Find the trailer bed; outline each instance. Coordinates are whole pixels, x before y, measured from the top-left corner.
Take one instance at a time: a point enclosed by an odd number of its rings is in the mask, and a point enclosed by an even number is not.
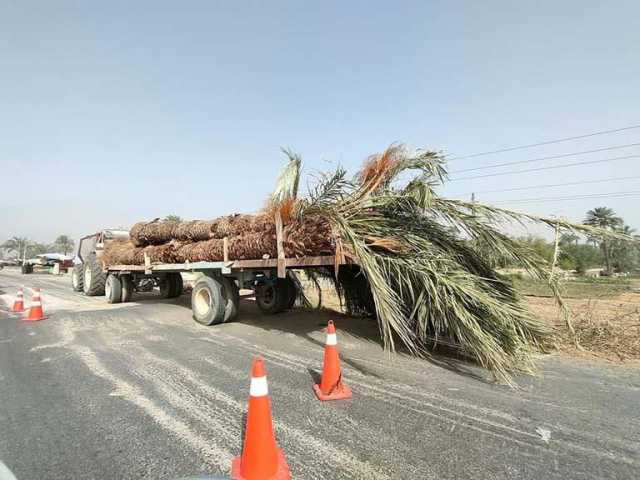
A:
[[[227,274],[234,270],[238,271],[254,269],[270,269],[278,267],[279,260],[276,258],[266,259],[236,260],[208,262],[204,261],[196,262],[189,262],[172,264],[162,263],[151,263],[144,265],[109,265],[105,267],[105,271],[122,273],[129,272],[139,272],[147,274],[166,272],[194,272],[214,270],[219,270],[222,274]],[[289,258],[281,259],[284,263],[285,268],[299,268],[325,266],[334,266],[336,260],[335,256],[317,256],[313,257]]]

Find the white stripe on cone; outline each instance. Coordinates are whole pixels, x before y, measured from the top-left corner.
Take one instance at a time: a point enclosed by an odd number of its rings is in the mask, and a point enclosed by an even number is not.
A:
[[[327,336],[326,341],[326,345],[333,346],[337,345],[337,337],[335,333],[328,333]]]
[[[262,377],[256,377],[251,379],[250,390],[250,396],[255,397],[260,397],[268,395],[268,387],[266,375]]]
[[[41,302],[38,300],[34,301],[32,301],[32,307],[39,306],[41,306]]]

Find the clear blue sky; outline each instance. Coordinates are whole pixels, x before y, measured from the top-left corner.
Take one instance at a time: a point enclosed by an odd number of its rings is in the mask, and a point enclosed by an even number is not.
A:
[[[369,155],[396,141],[459,155],[640,123],[640,1],[437,2],[217,2],[23,1],[3,1],[0,10],[0,241],[16,234],[47,242],[62,232],[76,237],[104,226],[129,226],[135,221],[173,213],[188,218],[210,218],[221,214],[260,209],[284,160],[279,146],[289,146],[302,153],[308,173],[340,163],[353,170]],[[442,192],[449,195],[502,188],[640,174],[639,158],[604,164],[450,183]],[[640,141],[640,129],[581,141],[453,162],[451,170]],[[581,219],[588,208],[610,205],[634,227],[640,227],[639,198],[524,203],[520,209]],[[589,193],[640,190],[640,179],[604,184],[478,195],[480,200],[495,201]],[[640,153],[639,147],[562,160],[588,160]],[[556,160],[530,166],[552,165]]]

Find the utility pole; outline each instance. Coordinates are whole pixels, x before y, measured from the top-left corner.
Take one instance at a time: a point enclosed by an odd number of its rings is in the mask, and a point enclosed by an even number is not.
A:
[[[471,203],[475,203],[476,199],[475,198],[475,192],[474,192],[472,193],[471,194]]]
[[[554,251],[552,264],[551,269],[551,274],[550,281],[555,275],[555,271],[557,263],[559,252],[559,239],[560,237],[559,218],[556,223],[555,230],[555,234]]]

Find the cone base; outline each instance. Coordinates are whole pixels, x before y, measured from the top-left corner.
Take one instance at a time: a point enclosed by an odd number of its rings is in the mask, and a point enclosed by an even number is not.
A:
[[[46,318],[43,313],[42,310],[38,315],[38,312],[37,312],[33,314],[33,319],[32,316],[31,310],[30,308],[27,318],[23,318],[23,321],[32,322],[44,320]]]
[[[314,384],[313,388],[316,395],[319,400],[324,401],[336,400],[347,399],[352,398],[352,392],[350,388],[343,384],[340,389],[337,389],[333,392],[329,394],[323,394],[318,384]]]
[[[12,313],[22,313],[26,310],[22,307],[17,307],[14,305],[11,310]]]
[[[288,465],[281,449],[278,449],[278,456],[277,460],[278,464],[277,469],[274,475],[270,477],[264,477],[264,480],[290,480],[291,478]],[[232,463],[231,476],[232,480],[246,480],[246,477],[241,476],[241,456],[240,456],[233,459]]]

